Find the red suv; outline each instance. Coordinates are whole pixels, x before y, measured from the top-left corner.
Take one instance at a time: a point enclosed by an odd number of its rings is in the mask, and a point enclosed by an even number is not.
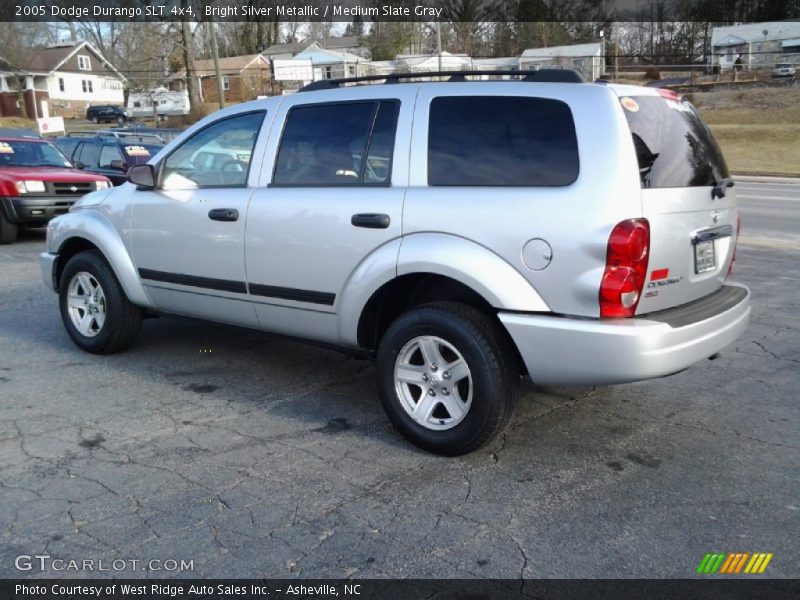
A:
[[[110,187],[110,180],[103,176],[79,171],[54,144],[44,139],[0,137],[0,245],[15,242],[19,225],[44,225],[54,216],[68,212],[70,206],[78,199],[89,192]]]

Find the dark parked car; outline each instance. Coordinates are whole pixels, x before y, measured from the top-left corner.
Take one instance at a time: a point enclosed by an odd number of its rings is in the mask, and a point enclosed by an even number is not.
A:
[[[77,134],[73,133],[55,140],[56,146],[80,169],[108,177],[115,186],[125,182],[127,170],[133,165],[145,163],[164,146],[161,139],[153,135],[126,135],[108,132],[98,132],[87,134]]]
[[[121,124],[125,123],[129,118],[125,111],[124,107],[115,105],[98,105],[96,106],[89,106],[86,111],[86,119],[92,121],[93,123],[114,122]]]

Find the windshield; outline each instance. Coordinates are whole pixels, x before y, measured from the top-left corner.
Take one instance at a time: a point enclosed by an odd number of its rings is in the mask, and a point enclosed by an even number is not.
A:
[[[729,172],[718,145],[707,126],[690,103],[679,98],[668,98],[660,96],[637,96],[620,98],[632,134],[639,164],[642,188],[698,187],[715,185],[719,181],[730,176]]]
[[[54,144],[48,142],[18,141],[0,141],[0,167],[6,166],[35,167],[47,167],[72,168],[72,164],[67,158]]]

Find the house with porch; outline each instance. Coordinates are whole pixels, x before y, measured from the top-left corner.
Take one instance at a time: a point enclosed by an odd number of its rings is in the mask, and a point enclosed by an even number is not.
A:
[[[715,27],[712,32],[711,51],[709,58],[709,67],[723,70],[732,69],[736,64],[738,58],[743,70],[750,70],[762,68],[770,68],[780,62],[789,62],[800,66],[800,22],[794,21],[772,22],[752,23],[723,27]]]
[[[91,44],[85,41],[78,43],[62,44],[31,50],[19,64],[10,64],[0,56],[0,116],[21,116],[23,107],[19,104],[18,81],[24,81],[23,97],[27,115],[32,118],[42,116],[46,111],[51,116],[84,116],[87,106],[103,104],[123,105],[127,79]]]

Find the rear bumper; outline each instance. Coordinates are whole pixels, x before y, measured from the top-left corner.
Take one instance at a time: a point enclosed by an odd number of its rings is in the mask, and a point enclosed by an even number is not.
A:
[[[500,313],[499,317],[516,344],[532,379],[538,383],[548,385],[606,385],[661,377],[678,372],[718,352],[736,340],[747,328],[751,311],[749,289],[740,285],[725,285],[718,293],[681,307],[630,319],[607,320],[567,318],[558,316]]]
[[[31,197],[21,196],[19,197],[0,197],[0,208],[11,222],[21,224],[45,224],[54,217],[68,212],[71,205],[80,198],[80,196],[70,197]]]

